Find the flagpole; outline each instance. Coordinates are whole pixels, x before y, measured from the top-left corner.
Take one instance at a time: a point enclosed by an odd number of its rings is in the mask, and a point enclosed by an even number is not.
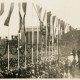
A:
[[[59,65],[59,23],[58,25],[58,67]]]
[[[14,3],[11,3],[9,12],[7,17],[4,23],[4,25],[8,26],[8,71],[9,69],[9,23],[11,15],[13,11],[14,5]]]
[[[32,6],[32,65],[34,63],[33,60],[33,39],[34,41],[33,37],[34,38],[33,34],[34,36],[33,31],[33,4]]]
[[[25,69],[26,67],[26,34],[25,36]]]
[[[57,36],[57,55],[59,55],[58,52],[58,33]],[[58,18],[57,20],[57,32],[58,30]],[[59,65],[59,59],[58,60],[58,67]],[[59,58],[59,56],[57,57]]]
[[[46,62],[47,60],[47,25],[46,27]]]
[[[52,26],[52,60],[53,58],[53,24]],[[51,21],[52,21],[52,20],[51,19]]]
[[[9,26],[8,29],[8,71],[10,67],[9,66]]]
[[[26,67],[26,61],[27,63],[26,58],[27,51],[26,48],[27,48],[26,43],[26,38],[25,27],[25,15],[27,14],[24,14],[23,23],[24,21],[23,25],[24,29],[25,41],[25,69]],[[26,30],[26,32],[27,32],[27,31]]]
[[[24,13],[23,22],[24,31],[25,39],[25,69],[26,67],[26,63],[27,63],[26,59],[27,51],[27,47],[26,43],[27,45],[26,36],[26,32],[28,31],[25,31],[25,20],[26,12]]]
[[[59,20],[57,18],[57,24],[58,30],[57,41],[57,45],[58,57],[58,70],[59,68],[58,73],[58,77],[60,72],[59,61]]]
[[[37,64],[38,62],[38,25],[37,27]]]
[[[56,17],[54,15],[52,19],[54,20],[52,20],[53,22],[52,21],[53,27],[53,37],[52,35],[53,39],[53,51],[56,50],[54,49],[55,45],[54,41],[55,37],[55,21]],[[53,56],[54,56],[54,52],[53,52]]]
[[[19,68],[19,32],[18,34],[18,70]]]
[[[43,49],[42,45],[43,47],[42,38],[41,41],[41,59],[43,63],[43,54],[42,47]],[[41,35],[42,37],[42,34]]]
[[[50,38],[49,40],[49,63],[50,61]]]

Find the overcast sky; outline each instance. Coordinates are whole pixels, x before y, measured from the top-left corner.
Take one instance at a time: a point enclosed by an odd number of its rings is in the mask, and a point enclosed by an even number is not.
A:
[[[33,21],[33,18],[31,21],[32,16],[31,12],[32,14],[32,8],[30,7],[31,5],[30,3],[34,1],[34,3],[40,4],[40,5],[44,7],[48,10],[51,10],[53,14],[57,16],[59,18],[65,21],[65,22],[70,24],[71,25],[73,26],[71,27],[78,28],[80,29],[80,0],[19,0],[22,1],[27,1],[28,3],[27,12],[28,10],[26,18],[26,26],[31,26],[31,24],[32,24],[36,25],[34,24],[36,19],[37,23],[36,21],[37,25],[39,25],[38,22],[37,14],[36,14],[35,10],[33,10],[34,14],[32,15],[35,16]],[[17,5],[18,1],[16,0],[15,0],[14,1],[15,5],[11,18],[9,26],[10,25],[9,27],[10,29],[9,33],[11,37],[12,34],[16,35],[18,31],[19,27],[19,22],[18,7],[18,3]],[[8,14],[8,13],[10,6],[10,2],[13,1],[13,0],[6,0],[5,4],[5,8],[4,12],[2,16],[0,16],[0,36],[5,37],[7,34],[8,36],[8,27],[4,26],[4,22]]]

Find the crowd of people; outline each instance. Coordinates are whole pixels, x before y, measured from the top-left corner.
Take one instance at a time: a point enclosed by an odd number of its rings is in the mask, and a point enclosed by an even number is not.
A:
[[[60,68],[60,73],[58,67],[58,66],[55,62],[53,63],[45,62],[47,63],[36,64],[38,63],[32,64],[27,64],[27,66],[28,67],[24,68],[25,67],[17,69],[16,67],[16,69],[12,69],[8,70],[6,68],[6,70],[1,72],[1,73],[4,77],[5,78],[62,78],[63,76],[63,72]],[[53,65],[52,66],[52,64],[53,64]]]
[[[0,63],[0,67],[2,71],[0,72],[3,76],[5,78],[66,78],[64,77],[68,78],[70,76],[68,75],[70,72],[70,75],[74,76],[73,73],[75,67],[76,69],[76,64],[78,64],[79,65],[79,69],[80,69],[80,49],[76,51],[77,50],[73,49],[72,52],[73,59],[71,63],[68,62],[70,61],[66,59],[64,62],[64,59],[62,63],[62,61],[54,60],[53,58],[53,61],[46,61],[37,63],[31,64],[31,60],[30,62],[28,58],[29,63],[27,62],[26,68],[25,68],[21,66],[19,67],[21,68],[16,67],[18,66],[17,62],[18,64],[18,60],[14,58],[12,59],[10,59],[10,68],[11,66],[10,70],[7,70],[7,65],[8,65],[7,61],[9,61],[7,59],[3,60],[5,59],[1,58]],[[76,55],[78,58],[78,62],[76,62]],[[23,64],[24,60],[21,58],[20,60],[21,60]],[[22,65],[21,63],[20,65]]]

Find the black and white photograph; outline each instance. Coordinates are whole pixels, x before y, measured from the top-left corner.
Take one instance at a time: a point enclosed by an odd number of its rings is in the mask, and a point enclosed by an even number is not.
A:
[[[79,79],[80,77],[80,9],[80,0],[19,0],[21,1],[17,0],[0,0],[0,79],[45,79]]]

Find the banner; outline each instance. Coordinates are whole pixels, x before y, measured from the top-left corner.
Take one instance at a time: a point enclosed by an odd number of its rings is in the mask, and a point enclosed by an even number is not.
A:
[[[50,25],[51,23],[50,22],[51,12],[47,12],[47,23],[48,35],[48,44],[49,46],[50,36]]]
[[[26,9],[27,3],[22,3],[22,7],[24,12],[25,15],[26,13]]]
[[[10,9],[7,17],[4,23],[5,26],[9,26],[9,22],[14,8],[14,3],[11,3]]]
[[[3,14],[4,10],[4,3],[1,3],[1,5],[0,16]]]
[[[22,26],[22,17],[20,11],[19,12],[19,22],[20,20],[19,25],[19,33],[20,33]]]

